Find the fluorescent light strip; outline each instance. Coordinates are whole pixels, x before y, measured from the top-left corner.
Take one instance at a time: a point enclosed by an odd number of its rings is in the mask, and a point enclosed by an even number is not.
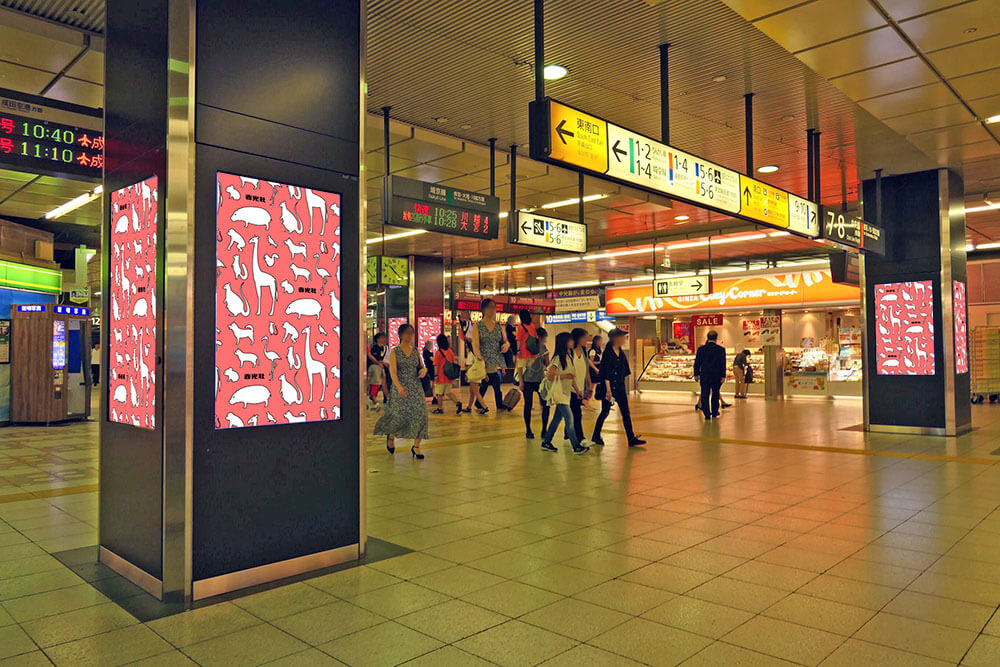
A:
[[[553,259],[526,263],[518,264],[512,266],[513,269],[523,269],[569,263],[582,261],[583,257],[569,257],[565,258]]]
[[[381,236],[365,240],[367,245],[378,243],[385,241],[389,241],[425,234],[429,230],[424,230],[414,230]]]
[[[89,203],[98,197],[103,191],[103,185],[98,185],[92,191],[82,194],[75,198],[67,202],[44,214],[44,218],[48,220],[53,220],[79,208]]]
[[[1000,209],[1000,203],[992,204],[974,207],[966,207],[965,212],[966,214],[970,213],[981,212]]]
[[[981,244],[975,247],[976,250],[984,250],[995,249],[1000,248],[1000,243],[996,242]]]

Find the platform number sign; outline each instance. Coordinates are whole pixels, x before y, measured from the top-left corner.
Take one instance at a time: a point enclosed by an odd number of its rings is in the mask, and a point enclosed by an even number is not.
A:
[[[825,206],[822,209],[823,221],[823,238],[855,248],[861,248],[863,244],[862,229],[863,221]]]

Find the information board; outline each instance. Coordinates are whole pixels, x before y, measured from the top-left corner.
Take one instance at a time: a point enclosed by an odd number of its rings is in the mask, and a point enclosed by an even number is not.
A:
[[[383,195],[383,215],[385,224],[486,240],[497,239],[499,234],[499,199],[492,196],[396,176],[384,178]]]
[[[531,104],[531,158],[569,166],[697,205],[714,209],[779,229],[784,229],[814,239],[820,234],[817,205],[778,188],[713,163],[554,100],[545,99],[541,105]]]
[[[143,181],[112,192],[110,198],[110,216],[109,299],[111,311],[109,338],[109,366],[107,388],[110,421],[151,429],[155,427],[156,290],[158,178],[154,176]]]
[[[555,250],[578,253],[587,252],[587,226],[583,223],[559,219],[523,211],[518,211],[516,218],[511,221],[511,242],[526,245]]]
[[[860,249],[863,245],[863,226],[864,222],[860,219],[827,206],[821,206],[822,228],[822,238],[853,248]]]
[[[691,277],[658,279],[654,281],[653,286],[655,296],[660,297],[672,297],[685,296],[710,293],[712,290],[711,278],[707,276],[695,276]]]
[[[341,405],[341,279],[340,268],[341,198],[338,194],[260,179],[218,172],[215,353],[215,428],[222,429],[340,419]]]
[[[102,177],[104,162],[104,140],[100,112],[81,107],[73,111],[76,106],[0,88],[0,165],[17,170],[39,174],[99,181]]]

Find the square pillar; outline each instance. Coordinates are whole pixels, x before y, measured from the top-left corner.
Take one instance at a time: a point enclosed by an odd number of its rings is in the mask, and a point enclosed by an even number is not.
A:
[[[966,244],[963,185],[959,176],[945,168],[884,178],[882,182],[881,221],[888,242],[885,257],[866,253],[862,266],[863,303],[865,323],[865,355],[864,384],[865,426],[868,431],[954,436],[971,430],[970,385],[966,336],[956,336],[956,302],[959,322],[965,322]],[[876,181],[863,182],[864,219],[877,222]]]

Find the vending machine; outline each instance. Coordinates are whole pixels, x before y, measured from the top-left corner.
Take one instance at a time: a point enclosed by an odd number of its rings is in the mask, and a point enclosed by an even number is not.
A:
[[[11,421],[15,423],[48,423],[89,417],[93,379],[91,375],[90,314],[88,308],[51,304],[21,304],[11,308]]]

